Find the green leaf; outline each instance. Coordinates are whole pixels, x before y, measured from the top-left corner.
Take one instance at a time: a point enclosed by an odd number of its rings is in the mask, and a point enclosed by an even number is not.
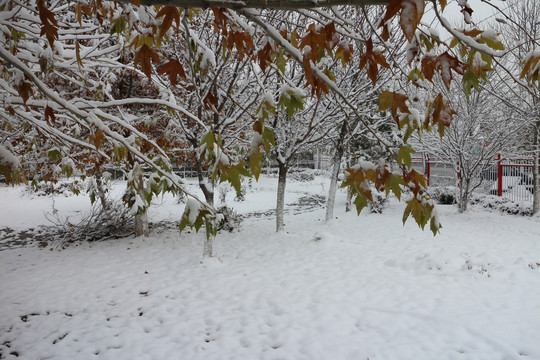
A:
[[[484,43],[491,48],[497,50],[505,50],[505,48],[501,41],[497,39],[495,39],[491,37],[487,37],[483,35],[481,35],[479,41],[477,42],[482,43]]]
[[[430,224],[430,229],[433,233],[434,237],[438,232],[439,234],[441,227],[442,229],[442,225],[439,223],[437,222],[435,217],[431,217]]]
[[[417,152],[409,145],[404,145],[399,148],[398,155],[397,154],[398,162],[399,164],[407,166],[407,169],[411,167],[412,160],[411,155],[412,154]]]
[[[56,161],[60,159],[61,157],[61,152],[57,149],[52,149],[54,150],[50,150],[47,155],[48,155],[48,158],[52,161]]]
[[[354,201],[354,204],[357,210],[358,216],[364,208],[367,207],[367,198],[362,193],[358,192]]]
[[[249,160],[249,164],[251,171],[255,177],[256,180],[258,181],[260,175],[262,171],[262,163],[264,158],[263,158],[262,154],[258,151],[251,154],[250,155]]]
[[[210,152],[213,151],[214,143],[215,145],[216,141],[214,133],[210,132],[208,132],[203,138],[200,145],[201,147],[206,144],[205,149],[206,150]]]
[[[474,87],[476,91],[480,92],[480,88],[479,86],[480,84],[479,77],[471,71],[470,70],[466,70],[463,76],[463,81],[462,79],[465,94],[468,100],[469,98],[471,93],[471,89]]]
[[[241,194],[241,176],[250,177],[250,174],[245,167],[245,162],[241,161],[236,165],[228,167],[223,171],[220,180],[222,182],[226,180],[235,188],[237,194]]]
[[[391,174],[388,175],[385,186],[386,195],[388,195],[390,191],[391,190],[397,198],[399,201],[401,197],[401,186],[404,186],[405,184],[402,177],[397,175]]]
[[[274,63],[282,73],[283,74],[285,74],[286,69],[287,61],[284,55],[284,52],[282,48],[280,48],[278,52],[275,53]]]
[[[270,151],[271,146],[275,146],[275,134],[273,130],[267,127],[264,127],[263,130],[262,137],[263,141],[263,145],[266,152]]]

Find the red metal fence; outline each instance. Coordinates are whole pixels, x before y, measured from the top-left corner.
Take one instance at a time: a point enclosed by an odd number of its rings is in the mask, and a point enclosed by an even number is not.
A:
[[[511,159],[499,157],[491,162],[486,164],[485,169],[481,175],[483,180],[482,185],[476,190],[488,194],[506,197],[513,201],[523,201],[532,202],[534,188],[533,181],[533,159]],[[427,156],[422,157],[412,158],[412,167],[426,176],[428,186],[460,186],[459,173],[459,163],[454,163],[448,159],[434,159]]]

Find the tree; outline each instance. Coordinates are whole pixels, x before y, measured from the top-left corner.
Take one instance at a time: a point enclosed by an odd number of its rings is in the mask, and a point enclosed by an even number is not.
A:
[[[413,131],[424,132],[436,129],[442,134],[451,121],[453,113],[443,95],[432,86],[434,75],[440,76],[447,89],[454,82],[453,73],[472,72],[463,82],[466,87],[483,76],[471,64],[463,63],[449,49],[434,57],[433,47],[444,48],[454,44],[443,42],[421,25],[425,4],[416,0],[390,0],[380,20],[371,26],[372,36],[366,37],[352,31],[354,25],[345,14],[352,12],[367,17],[364,5],[385,2],[356,0],[357,11],[347,7],[341,0],[322,3],[286,2],[219,2],[220,8],[198,11],[166,5],[147,7],[134,3],[92,2],[48,5],[44,0],[28,0],[17,2],[3,0],[0,6],[4,14],[0,20],[0,56],[4,61],[1,66],[2,118],[9,126],[17,116],[19,122],[62,144],[94,151],[110,161],[126,164],[129,157],[153,172],[151,189],[184,191],[200,205],[187,208],[181,225],[208,226],[216,215],[212,205],[188,193],[172,170],[171,153],[167,142],[162,143],[153,138],[144,127],[138,129],[125,109],[150,104],[160,107],[160,111],[178,113],[183,119],[205,128],[205,116],[188,109],[189,101],[197,101],[193,108],[216,107],[208,94],[219,95],[211,85],[205,94],[197,90],[197,77],[190,76],[178,86],[177,79],[185,73],[186,65],[195,66],[199,60],[210,59],[208,51],[199,52],[195,49],[212,49],[213,36],[202,36],[211,32],[220,33],[228,50],[243,60],[256,72],[256,64],[265,75],[269,63],[282,61],[282,75],[295,68],[301,75],[293,87],[305,89],[309,104],[323,103],[333,96],[351,117],[362,119],[363,111],[334,78],[337,68],[328,66],[333,62],[344,69],[351,65],[353,51],[364,46],[360,62],[372,84],[377,84],[379,71],[383,67],[392,69],[394,80],[390,87],[380,91],[378,112],[388,111],[398,127],[404,129],[404,142]],[[407,144],[397,146],[387,141],[367,122],[362,124],[382,148],[386,149],[400,163],[401,173],[393,173],[387,164],[360,163],[346,170],[345,184],[351,187],[357,209],[361,210],[371,198],[370,183],[379,191],[392,192],[399,198],[403,188],[410,189],[404,218],[412,215],[422,228],[429,222],[434,234],[440,226],[433,212],[434,205],[426,191],[424,177],[411,168],[410,159],[411,147]],[[454,30],[441,15],[447,1],[432,1],[441,24],[450,31],[466,53],[480,51],[488,58],[502,57],[499,42],[492,34],[478,30]],[[137,97],[114,98],[110,90],[115,81],[111,68],[121,72],[133,71],[155,83],[160,92],[153,99]],[[260,168],[260,148],[271,144],[269,127],[257,114],[251,113],[255,135],[250,152],[250,168],[256,174]],[[425,121],[416,121],[404,82],[410,82],[434,92]],[[395,53],[387,41],[394,35],[408,40],[406,60],[392,57]],[[242,163],[222,164],[220,179],[238,183]],[[2,164],[15,164],[13,160],[15,148],[2,145]],[[209,131],[204,138],[214,145],[213,156],[221,147],[218,134]],[[1,165],[6,178],[16,179],[13,165]],[[180,6],[213,6],[213,2],[191,3],[178,1],[173,4]],[[175,44],[188,50],[179,58],[172,57]],[[40,118],[52,119],[51,114],[68,122],[62,125],[54,121],[44,122]],[[53,87],[50,79],[61,79],[66,85]],[[69,131],[76,125],[85,130],[76,135]],[[174,97],[175,86],[188,96]],[[466,14],[472,12],[466,2],[460,2]],[[85,97],[69,96],[73,93],[88,91]],[[401,35],[397,35],[394,25],[399,21]],[[279,114],[282,118],[288,110],[286,105]],[[150,0],[142,4],[155,5],[160,2]],[[524,76],[534,71],[530,65]],[[281,8],[294,11],[269,10]],[[203,24],[202,19],[213,20]]]
[[[533,215],[540,211],[540,178],[539,173],[540,135],[540,109],[539,105],[540,95],[538,84],[538,70],[533,68],[533,64],[538,64],[538,57],[536,52],[539,46],[538,39],[540,32],[538,21],[540,17],[540,3],[530,0],[518,1],[511,0],[499,20],[500,22],[499,28],[505,39],[506,46],[509,50],[509,58],[504,65],[508,68],[506,77],[509,81],[514,73],[520,73],[520,78],[524,80],[516,86],[515,82],[507,81],[509,97],[505,97],[506,102],[511,102],[517,115],[521,117],[523,123],[527,124],[527,131],[525,135],[527,151],[533,158],[532,167],[534,189],[533,196]]]

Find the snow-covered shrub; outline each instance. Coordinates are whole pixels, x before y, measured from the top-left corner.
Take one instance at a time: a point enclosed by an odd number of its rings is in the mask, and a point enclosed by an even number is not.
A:
[[[242,186],[239,194],[238,192],[234,200],[237,201],[244,201],[245,199],[246,191],[247,193],[246,187]]]
[[[489,195],[474,193],[470,199],[470,204],[477,204],[487,208],[495,209],[509,214],[515,215],[532,216],[532,203],[520,202],[514,202],[507,198],[493,195]]]
[[[225,230],[229,232],[232,232],[236,230],[239,230],[242,222],[242,217],[236,213],[233,209],[227,206],[222,206],[217,209],[217,213],[222,216],[218,216],[219,222],[218,226],[218,230]]]
[[[304,170],[300,170],[298,171],[292,171],[291,174],[291,178],[294,180],[301,182],[309,182],[315,180],[315,175],[312,171]]]
[[[218,197],[221,204],[222,202],[222,204],[226,202],[227,193],[228,193],[230,189],[230,185],[228,184],[224,184],[218,188]]]
[[[368,201],[368,207],[370,212],[373,213],[381,214],[382,213],[384,208],[387,207],[388,203],[388,197],[386,197],[384,193],[380,193],[374,189],[372,189],[372,191],[373,203],[372,203]]]
[[[108,210],[104,211],[101,206],[96,203],[93,207],[90,213],[86,214],[78,223],[71,223],[68,218],[61,218],[57,212],[52,216],[47,218],[53,225],[46,227],[46,231],[57,247],[76,241],[93,241],[122,238],[134,234],[134,226],[133,217],[130,213],[128,208],[118,203],[111,203]]]
[[[63,182],[65,181],[55,183],[49,182],[34,182],[28,187],[28,191],[38,196],[63,195],[67,197],[80,194],[84,187],[83,181],[78,180],[67,182]]]
[[[440,186],[438,187],[430,187],[429,192],[433,199],[439,204],[448,205],[452,205],[457,203],[457,191],[456,187],[452,186]]]

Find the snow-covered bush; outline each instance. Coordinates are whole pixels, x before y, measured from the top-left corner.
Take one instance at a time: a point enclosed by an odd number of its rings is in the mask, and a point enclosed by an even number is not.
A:
[[[57,247],[76,241],[95,241],[122,238],[134,234],[134,229],[133,218],[128,208],[119,203],[111,203],[108,210],[104,211],[101,206],[96,203],[89,214],[85,215],[78,223],[71,223],[68,218],[61,218],[58,213],[54,213],[54,217],[47,217],[53,225],[46,227],[45,231],[50,237]]]
[[[39,196],[62,195],[66,196],[79,195],[84,188],[83,182],[79,180],[69,181],[70,182],[64,181],[55,183],[51,182],[34,182],[28,187],[28,191],[35,195]]]
[[[485,208],[489,208],[499,210],[499,211],[514,215],[531,216],[532,214],[532,203],[520,202],[514,202],[507,198],[497,196],[493,195],[487,195],[483,194],[473,193],[470,200],[470,204],[477,204],[482,206]]]
[[[447,205],[452,205],[457,203],[457,196],[456,198],[457,191],[456,187],[452,186],[440,186],[438,187],[430,187],[429,192],[432,197],[438,204]]]
[[[292,179],[296,181],[303,182],[309,182],[315,180],[315,175],[312,171],[304,170],[299,170],[297,171],[291,171],[290,174]]]
[[[225,230],[229,232],[232,232],[236,230],[239,230],[242,222],[242,217],[236,213],[233,209],[227,206],[223,206],[219,208],[218,207],[217,211],[220,216],[218,216],[219,222],[218,226],[218,230]]]
[[[370,212],[373,213],[381,214],[382,213],[384,208],[387,207],[388,203],[388,197],[386,197],[384,193],[379,192],[372,188],[372,192],[373,202],[374,203],[368,202],[368,207]]]

